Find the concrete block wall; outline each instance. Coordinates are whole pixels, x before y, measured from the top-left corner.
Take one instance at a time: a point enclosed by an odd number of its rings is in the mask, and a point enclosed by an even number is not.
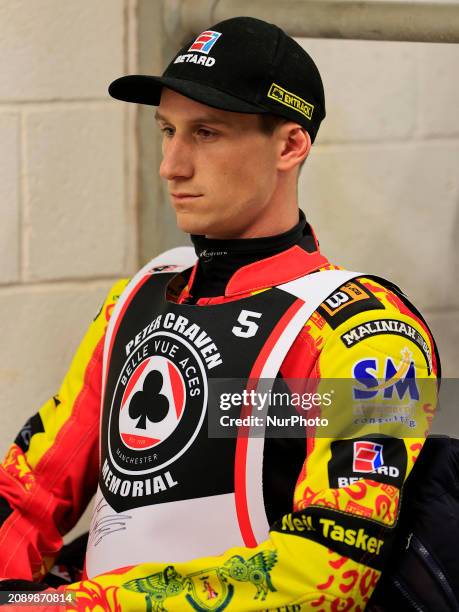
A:
[[[324,80],[327,104],[327,115],[302,174],[300,189],[301,206],[318,234],[323,252],[333,261],[348,268],[373,273],[390,279],[403,289],[425,316],[437,338],[445,377],[459,377],[459,249],[457,239],[459,223],[459,87],[456,76],[459,63],[459,45],[303,39],[301,43],[317,62]],[[459,436],[459,417],[451,423]]]
[[[136,42],[134,35],[136,2],[129,0],[81,0],[75,3],[56,0],[0,0],[0,51],[2,70],[0,85],[0,316],[1,323],[0,364],[0,450],[1,457],[22,425],[58,388],[77,346],[109,288],[116,279],[129,275],[137,268],[135,107],[110,100],[106,88],[113,78],[135,70]]]

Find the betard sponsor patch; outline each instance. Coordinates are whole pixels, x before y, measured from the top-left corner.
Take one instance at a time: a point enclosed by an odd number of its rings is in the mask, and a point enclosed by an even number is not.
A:
[[[328,473],[330,486],[335,489],[349,486],[364,478],[374,481],[380,482],[400,488],[403,482],[407,466],[407,454],[403,440],[379,434],[377,438],[366,436],[361,438],[345,440],[336,440],[331,443],[331,457],[328,463]]]

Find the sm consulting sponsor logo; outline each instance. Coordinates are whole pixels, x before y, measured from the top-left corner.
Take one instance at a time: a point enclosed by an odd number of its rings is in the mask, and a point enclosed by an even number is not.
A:
[[[391,357],[381,358],[368,358],[358,361],[353,368],[353,376],[356,381],[353,391],[353,397],[360,400],[376,398],[389,399],[402,399],[419,400],[419,391],[417,386],[415,365],[412,359],[412,354],[406,346],[401,351],[401,360],[397,365]]]

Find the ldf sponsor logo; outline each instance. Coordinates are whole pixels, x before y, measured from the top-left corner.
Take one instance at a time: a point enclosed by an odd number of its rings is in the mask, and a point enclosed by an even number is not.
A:
[[[374,398],[379,395],[386,399],[392,399],[395,391],[401,401],[408,392],[409,399],[419,401],[419,393],[416,380],[416,372],[414,363],[412,360],[412,354],[406,346],[401,352],[402,359],[397,366],[390,357],[386,357],[382,373],[381,370],[381,360],[376,358],[362,359],[355,364],[353,370],[353,375],[359,386],[354,388],[353,393],[355,399],[369,399]]]
[[[317,310],[318,312],[333,329],[337,329],[340,325],[355,315],[362,312],[372,310],[384,309],[383,304],[361,283],[356,279],[348,282],[343,285],[324,300]]]
[[[362,290],[361,286],[355,282],[349,282],[344,285],[337,291],[336,291],[323,302],[322,306],[331,317],[341,310],[353,303],[368,299],[369,295]]]

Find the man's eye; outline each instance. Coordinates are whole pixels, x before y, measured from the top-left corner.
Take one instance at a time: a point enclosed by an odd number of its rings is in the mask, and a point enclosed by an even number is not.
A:
[[[204,128],[199,128],[197,132],[199,136],[205,139],[207,139],[215,136],[217,134],[216,133],[208,129]]]
[[[161,127],[160,130],[163,135],[167,137],[169,137],[173,136],[174,132],[173,128],[165,126],[163,127]]]

